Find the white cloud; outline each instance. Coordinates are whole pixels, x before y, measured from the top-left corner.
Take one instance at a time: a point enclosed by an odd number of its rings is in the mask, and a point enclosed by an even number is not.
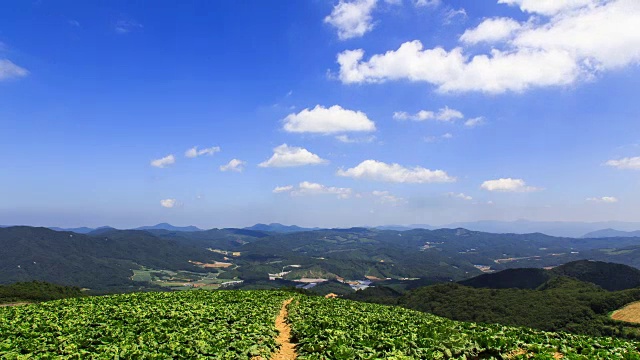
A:
[[[501,93],[507,91],[521,91],[534,86],[544,86],[568,84],[577,79],[578,67],[574,60],[568,53],[561,51],[548,52],[535,50],[524,50],[517,52],[492,51],[491,55],[477,55],[470,59],[463,55],[462,48],[456,48],[449,52],[441,48],[423,50],[423,44],[416,40],[402,44],[398,50],[388,52],[382,55],[375,55],[367,61],[361,61],[365,53],[361,50],[348,50],[337,55],[340,66],[339,78],[345,83],[380,83],[392,80],[407,79],[411,81],[427,82],[436,85],[441,92],[481,91],[491,93]]]
[[[329,16],[325,17],[324,22],[334,26],[338,31],[338,35],[339,39],[344,40],[362,36],[366,33],[372,30],[374,26],[371,14],[376,6],[377,0],[361,0],[347,1],[342,0],[335,6]]]
[[[464,126],[468,128],[473,128],[484,124],[485,122],[483,117],[474,117],[476,118],[472,118],[465,121]]]
[[[349,188],[329,187],[321,184],[305,181],[300,183],[299,183],[297,187],[292,186],[292,185],[277,187],[272,191],[275,193],[280,193],[289,192],[291,196],[301,196],[324,195],[336,195],[340,199],[346,199],[352,197],[353,190]]]
[[[156,167],[160,168],[164,168],[175,163],[175,155],[171,154],[167,156],[159,159],[153,160],[151,161],[150,165]]]
[[[414,0],[414,5],[417,7],[437,7],[441,4],[441,0]]]
[[[216,153],[221,151],[220,147],[216,146],[212,147],[198,150],[198,148],[194,147],[190,149],[185,152],[185,156],[189,158],[193,158],[204,155],[208,155],[210,156]]]
[[[370,143],[376,140],[376,137],[372,135],[371,136],[356,138],[352,138],[345,134],[341,135],[339,135],[335,137],[338,141],[345,143]]]
[[[318,104],[315,108],[311,109],[306,108],[298,113],[288,115],[284,120],[284,130],[288,132],[301,133],[312,133],[329,134],[343,132],[370,132],[376,130],[375,123],[368,118],[366,114],[360,111],[356,111],[345,109],[338,105],[336,105],[326,108]]]
[[[289,185],[285,186],[278,186],[271,192],[276,193],[280,193],[292,191],[294,187],[292,185]]]
[[[225,165],[220,166],[219,169],[224,172],[227,171],[242,172],[246,163],[245,161],[242,161],[238,159],[232,159]]]
[[[377,202],[383,204],[390,204],[394,206],[395,206],[406,203],[406,199],[393,195],[388,191],[377,191],[377,190],[372,192],[372,194],[376,199]]]
[[[413,168],[406,168],[396,163],[390,164],[374,160],[365,160],[355,167],[346,170],[340,169],[337,173],[338,176],[350,177],[358,179],[365,179],[377,181],[404,183],[433,183],[454,182],[456,179],[450,176],[443,170],[431,170],[417,166]]]
[[[463,193],[457,193],[449,192],[451,193],[447,193],[447,195],[448,197],[460,199],[464,200],[469,201],[473,200],[473,198]]]
[[[585,199],[590,202],[603,203],[617,203],[618,201],[619,200],[615,197],[614,197],[607,196],[598,198],[594,197]]]
[[[421,110],[414,114],[410,114],[406,112],[395,112],[392,117],[397,120],[411,120],[415,121],[436,120],[446,122],[450,122],[454,120],[464,118],[463,113],[457,110],[449,108],[450,107],[446,106],[440,109],[437,113],[432,111]]]
[[[176,204],[176,199],[164,199],[160,201],[161,206],[167,208],[173,208]]]
[[[522,27],[520,23],[510,18],[493,18],[489,19],[486,19],[475,28],[466,30],[460,38],[460,41],[470,44],[474,44],[483,42],[492,43],[505,40],[511,38],[514,33]]]
[[[7,59],[0,59],[0,81],[15,78],[26,77],[29,73],[29,71],[15,64]]]
[[[640,170],[640,157],[628,157],[615,160],[610,160],[605,163],[605,165],[625,170]]]
[[[273,149],[274,153],[271,158],[259,164],[260,167],[289,167],[309,165],[316,165],[329,163],[328,161],[319,157],[319,156],[310,152],[306,149],[299,147],[291,147],[286,144],[283,144]]]
[[[592,79],[601,72],[640,63],[640,33],[637,29],[637,23],[640,16],[640,1],[632,0],[594,1],[591,6],[572,5],[567,1],[560,1],[562,11],[548,18],[535,18],[529,21],[526,27],[514,32],[493,47],[489,53],[467,56],[461,46],[448,51],[440,47],[425,49],[420,41],[405,42],[398,49],[375,55],[365,61],[363,49],[348,50],[338,54],[339,78],[344,83],[377,83],[396,80],[405,80],[430,83],[441,92],[458,92],[479,91],[489,93],[520,92],[537,87],[561,86]],[[477,31],[475,39],[470,32],[466,37],[471,40],[489,39],[489,32]],[[539,7],[537,11],[547,11]],[[524,0],[517,2],[526,5]],[[494,34],[494,40],[500,37]]]
[[[542,189],[530,186],[527,185],[525,181],[521,179],[505,178],[500,179],[492,180],[485,181],[480,187],[486,190],[497,192],[530,192],[537,191]]]
[[[537,13],[545,15],[554,15],[568,10],[572,10],[594,5],[598,3],[603,3],[606,1],[598,0],[498,0],[498,4],[518,5],[522,11],[533,13]]]

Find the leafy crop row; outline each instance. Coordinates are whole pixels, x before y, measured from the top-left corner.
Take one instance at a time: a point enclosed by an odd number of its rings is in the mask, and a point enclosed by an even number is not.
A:
[[[298,343],[299,359],[379,359],[383,358],[402,359],[475,359],[479,358],[510,359],[522,358],[553,359],[561,354],[567,359],[640,359],[640,344],[617,339],[588,337],[562,333],[553,333],[496,325],[480,325],[472,323],[458,322],[427,314],[401,308],[341,300],[330,300],[319,298],[300,297],[289,306],[289,319],[292,325],[292,335]]]
[[[283,301],[292,295],[281,292],[210,291],[191,291],[172,293],[139,293],[124,295],[71,299],[13,308],[0,308],[0,359],[57,358],[183,358],[249,359],[259,356],[268,356],[276,347],[274,322]]]

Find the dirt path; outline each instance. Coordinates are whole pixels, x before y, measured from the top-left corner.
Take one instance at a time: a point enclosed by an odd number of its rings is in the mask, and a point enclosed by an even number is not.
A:
[[[636,302],[628,305],[619,310],[615,311],[612,315],[612,319],[617,320],[634,323],[640,323],[640,302]]]
[[[284,302],[275,323],[276,327],[279,332],[279,337],[275,340],[281,345],[278,351],[272,355],[270,360],[285,360],[296,359],[297,355],[295,351],[295,344],[290,342],[291,332],[291,327],[287,322],[288,312],[287,307],[293,299],[292,297]]]
[[[17,306],[26,305],[30,303],[24,302],[19,302],[17,303],[10,303],[0,304],[0,307],[6,307]]]

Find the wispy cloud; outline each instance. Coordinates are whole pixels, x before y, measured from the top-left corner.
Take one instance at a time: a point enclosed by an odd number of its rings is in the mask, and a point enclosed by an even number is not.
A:
[[[162,168],[164,168],[175,163],[176,162],[175,155],[171,154],[159,159],[152,160],[150,164],[155,167]]]
[[[114,31],[119,34],[126,34],[136,30],[139,30],[143,28],[143,25],[134,20],[123,20],[123,19],[117,21],[114,26]]]
[[[198,149],[198,147],[194,147],[189,149],[185,152],[185,156],[189,158],[195,158],[199,156],[207,155],[210,156],[216,153],[221,151],[221,149],[218,145],[213,147],[201,149]]]
[[[0,59],[0,81],[7,80],[15,78],[19,78],[27,76],[29,73],[29,71],[15,64],[7,59]]]

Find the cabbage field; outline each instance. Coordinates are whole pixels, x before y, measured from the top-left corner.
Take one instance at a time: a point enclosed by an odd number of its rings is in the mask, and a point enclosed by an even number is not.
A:
[[[268,359],[277,348],[275,321],[284,301],[293,298],[288,310],[288,320],[299,359],[557,359],[640,359],[638,343],[614,339],[551,333],[496,325],[483,325],[453,321],[427,314],[399,308],[337,299],[327,299],[280,291],[211,291],[198,290],[172,293],[142,293],[60,300],[18,307],[0,308],[0,359],[80,358],[127,359]]]
[[[61,300],[26,306],[0,308],[0,359],[53,358],[74,358],[133,359],[148,358],[163,359],[178,358],[187,359],[208,358],[231,359],[249,359],[260,356],[267,357],[276,347],[274,322],[283,301],[292,295],[281,292],[207,291],[186,291],[169,293],[139,293],[98,297],[91,297]]]

